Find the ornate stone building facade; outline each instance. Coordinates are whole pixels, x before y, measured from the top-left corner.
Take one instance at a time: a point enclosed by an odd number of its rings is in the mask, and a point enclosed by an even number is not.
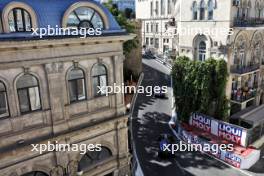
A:
[[[82,175],[92,176],[97,175],[121,176],[129,175],[130,169],[130,155],[128,151],[128,132],[127,125],[128,115],[125,108],[124,95],[120,93],[107,96],[97,90],[97,86],[118,85],[123,84],[123,63],[124,59],[122,43],[134,37],[120,28],[108,10],[98,3],[91,0],[84,1],[72,0],[56,0],[50,1],[24,0],[12,2],[11,0],[1,0],[0,5],[1,16],[0,37],[0,176],[60,176],[67,175],[71,176]],[[47,28],[48,24],[52,27],[102,28],[102,35],[83,38],[79,36],[70,36],[54,35],[41,38],[32,35],[32,28]],[[80,154],[80,151],[67,150],[63,151],[52,150],[41,153],[37,151],[32,151],[32,144],[50,144],[87,144],[101,144],[101,151],[88,151],[84,154]]]
[[[146,49],[150,50],[156,54],[160,54],[173,55],[176,51],[176,47],[174,39],[175,31],[175,19],[173,16],[175,12],[175,8],[174,7],[177,1],[178,0],[136,0],[135,7],[136,5],[136,19],[140,19],[142,28],[141,30],[142,32],[142,45],[146,47]]]
[[[263,11],[264,6],[263,1],[259,0],[196,0],[192,1],[181,1],[181,8],[177,17],[177,23],[179,31],[177,36],[179,41],[179,55],[185,55],[195,60],[203,61],[211,57],[216,58],[222,58],[226,60],[228,64],[230,74],[228,84],[226,91],[227,96],[231,101],[231,115],[241,111],[252,106],[258,106],[264,103],[263,88],[263,81],[264,77],[263,72],[264,57],[263,49],[264,45],[263,41],[264,33],[263,27],[264,25],[264,15]]]

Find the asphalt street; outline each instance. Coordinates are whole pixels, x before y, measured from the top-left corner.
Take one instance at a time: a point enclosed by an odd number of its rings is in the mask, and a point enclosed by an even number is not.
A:
[[[135,145],[135,149],[138,160],[144,175],[145,176],[241,176],[252,175],[250,174],[239,170],[225,164],[199,152],[177,152],[174,158],[163,160],[158,157],[158,153],[159,145],[158,138],[160,134],[173,134],[168,125],[171,115],[171,103],[172,97],[171,93],[170,72],[168,68],[152,59],[143,59],[143,70],[145,75],[141,85],[144,86],[168,86],[169,90],[168,99],[160,99],[153,96],[146,96],[146,94],[138,94],[134,110],[132,116],[132,129],[133,141]]]

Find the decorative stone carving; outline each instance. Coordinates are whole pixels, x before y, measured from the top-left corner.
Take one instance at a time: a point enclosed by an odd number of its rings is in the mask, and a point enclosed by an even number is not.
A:
[[[61,166],[57,166],[55,167],[50,171],[50,175],[53,176],[64,176],[64,168]]]
[[[78,168],[78,162],[74,160],[73,160],[69,162],[68,167],[68,175],[71,176],[76,176],[76,175]]]
[[[51,74],[54,73],[61,73],[63,70],[63,63],[59,62],[55,63],[47,64],[45,66],[47,73]]]

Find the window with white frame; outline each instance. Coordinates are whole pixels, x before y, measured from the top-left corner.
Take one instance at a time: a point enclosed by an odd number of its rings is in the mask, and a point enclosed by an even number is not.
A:
[[[199,61],[205,61],[206,57],[206,43],[203,41],[202,40],[199,44],[198,49],[198,57]]]
[[[197,20],[198,14],[197,2],[195,0],[192,5],[192,18],[193,20]]]
[[[84,73],[82,69],[76,67],[76,68],[71,69],[68,74],[68,80],[69,92],[70,102],[74,102],[81,101],[86,99],[86,89],[85,78]]]
[[[11,10],[8,15],[9,30],[12,32],[28,32],[32,30],[32,23],[30,14],[24,9],[22,8],[15,8]]]
[[[1,81],[0,82],[0,118],[9,116],[9,110],[8,106],[7,93],[5,84]]]
[[[20,77],[17,81],[16,85],[17,87],[17,91],[19,103],[20,111],[22,114],[25,113],[36,111],[41,109],[41,102],[39,89],[39,85],[38,81],[36,77],[30,74],[24,74],[24,75]]]
[[[208,20],[213,20],[213,13],[214,7],[213,0],[209,0],[208,3]]]
[[[92,73],[93,85],[94,95],[97,96],[105,95],[106,93],[105,89],[108,83],[107,75],[107,71],[106,67],[102,64],[97,64],[95,65],[94,65],[92,69]],[[99,87],[101,90],[103,91],[99,91]]]
[[[205,7],[205,1],[203,0],[201,0],[200,5],[200,14],[199,18],[200,20],[204,20],[205,18],[205,9],[206,5]]]

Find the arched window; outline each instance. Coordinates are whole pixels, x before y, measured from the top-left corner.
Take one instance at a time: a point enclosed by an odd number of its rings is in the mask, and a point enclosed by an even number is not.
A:
[[[104,28],[104,24],[102,18],[99,14],[99,13],[94,10],[94,9],[87,7],[79,7],[71,12],[68,18],[67,23],[67,27],[82,28]]]
[[[0,118],[9,116],[9,111],[8,107],[7,94],[5,85],[1,80],[0,82]]]
[[[239,55],[239,59],[240,63],[239,64],[239,68],[243,68],[246,64],[245,51],[244,49],[241,49]]]
[[[18,97],[19,103],[20,111],[22,114],[25,113],[36,111],[41,109],[41,102],[39,88],[39,84],[37,78],[30,74],[25,74],[18,79],[16,84],[17,88]]]
[[[252,5],[251,6],[251,1],[250,0],[248,1],[247,10],[247,18],[251,17],[250,16]]]
[[[237,49],[234,49],[234,50],[233,54],[234,52],[233,59],[234,57],[233,61],[234,66],[235,65],[239,65],[240,63],[238,55]]]
[[[258,64],[261,60],[261,54],[260,43],[257,43],[254,48],[252,62],[251,60],[252,64]]]
[[[198,19],[203,20],[205,19],[205,1],[203,0],[201,0],[200,5],[200,18]]]
[[[84,72],[79,68],[75,68],[71,70],[70,71],[68,74],[68,80],[69,90],[70,102],[74,102],[84,100],[87,98],[86,95],[86,88]]]
[[[90,151],[88,152],[84,155],[83,156],[79,162],[78,167],[78,172],[82,172],[81,171],[85,172],[92,168],[99,163],[100,163],[106,160],[112,156],[112,155],[111,151],[107,148],[102,146],[101,151]]]
[[[198,56],[200,61],[205,61],[206,55],[206,43],[203,41],[202,40],[199,44]]]
[[[257,0],[255,7],[256,14],[256,18],[261,18],[261,12],[262,10],[259,2]]]
[[[102,89],[105,89],[108,83],[107,78],[107,70],[105,66],[101,64],[97,64],[95,65],[94,65],[92,69],[93,85],[94,95],[96,96],[105,95],[106,93],[106,91]],[[98,88],[100,87],[101,89]],[[100,91],[101,90],[103,91]]]
[[[24,176],[49,176],[43,172],[35,171],[33,172],[28,173],[21,175]]]
[[[8,15],[8,20],[9,28],[10,32],[26,32],[31,31],[32,27],[32,23],[30,14],[24,9],[22,8],[15,8],[11,10]]]
[[[212,20],[213,18],[213,13],[214,7],[213,0],[209,0],[208,3],[208,20]]]
[[[193,18],[192,16],[193,20],[197,20],[198,16],[198,12],[197,3],[195,0],[192,5],[192,10]]]

